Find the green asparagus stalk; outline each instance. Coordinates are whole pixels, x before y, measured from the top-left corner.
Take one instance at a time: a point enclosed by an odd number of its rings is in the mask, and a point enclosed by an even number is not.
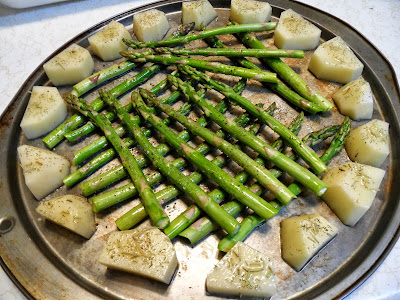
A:
[[[162,54],[167,54],[184,55],[186,56],[191,55],[214,56],[237,57],[245,57],[268,58],[286,57],[293,58],[304,58],[304,52],[300,50],[269,49],[244,49],[222,48],[191,49],[179,48],[171,48],[161,47],[159,48],[155,48],[155,52]]]
[[[85,196],[88,196],[98,190],[122,178],[113,175],[111,171],[107,174],[102,174],[100,178],[97,177],[87,181],[82,184],[81,188]],[[227,110],[229,103],[227,100],[222,100],[215,108],[223,114]],[[233,88],[236,92],[241,93],[245,87],[245,81],[241,79]],[[180,113],[186,114],[191,108],[191,104],[185,103],[179,110]],[[182,140],[187,141],[189,138],[189,134],[187,131],[183,131],[178,135]],[[81,180],[86,177],[90,173],[84,168],[85,171],[81,174],[75,175]],[[201,117],[197,122],[202,126],[206,126],[207,122],[205,117]],[[163,122],[169,126],[169,120],[164,118]],[[203,95],[206,91],[202,90],[198,92]],[[114,171],[118,172],[118,166]],[[170,101],[166,101],[163,103],[170,103]],[[111,153],[109,159],[112,159]],[[91,169],[90,172],[94,172]],[[125,175],[122,172],[121,175]]]
[[[253,79],[264,82],[271,82],[276,83],[277,79],[276,74],[259,70],[253,70],[240,67],[232,66],[216,62],[212,62],[189,58],[187,58],[169,55],[147,55],[132,51],[122,51],[121,55],[135,62],[151,62],[163,64],[167,65],[180,64],[187,65],[211,72],[237,76],[249,79]]]
[[[200,126],[194,121],[188,118],[176,111],[168,105],[163,104],[153,95],[149,92],[143,89],[139,89],[141,95],[147,99],[151,103],[155,105],[165,113],[174,119],[178,121],[194,134],[195,134],[203,138],[206,142],[219,149],[229,157],[241,166],[250,174],[257,179],[259,183],[265,187],[280,201],[285,204],[290,202],[295,196],[278,180],[265,168],[257,164],[246,154],[223,139],[218,137],[215,133],[205,128]]]
[[[120,120],[124,122],[132,133],[139,144],[153,165],[157,168],[181,190],[188,196],[216,222],[225,230],[231,234],[235,234],[239,229],[239,224],[233,217],[228,214],[198,186],[189,179],[171,164],[168,163],[155,149],[143,134],[137,122],[127,113],[119,102],[109,93],[100,91],[101,96],[108,104],[113,106]],[[132,95],[132,99],[139,99],[140,95],[135,91]]]
[[[261,215],[265,215],[272,216],[276,214],[276,209],[272,207],[263,199],[253,193],[247,188],[245,187],[222,170],[214,165],[208,160],[186,143],[178,140],[176,134],[163,124],[159,118],[153,114],[151,112],[145,104],[138,97],[134,99],[134,104],[145,120],[147,121],[161,133],[167,142],[171,145],[182,155],[188,160],[195,165],[206,175],[217,183],[229,193],[237,198],[244,204],[248,206]],[[170,81],[170,76],[167,77]]]
[[[102,70],[94,74],[74,85],[71,93],[79,97],[92,89],[106,81],[116,77],[132,69],[137,65],[129,61],[125,61],[118,64],[116,64],[108,68]]]
[[[239,241],[243,241],[253,229],[260,225],[260,224],[266,220],[256,214],[252,214],[243,219],[241,228],[237,234],[233,235],[228,235],[220,241],[218,247],[220,251],[227,252]],[[350,130],[350,119],[346,118],[342,123],[341,127],[332,141],[331,144],[325,152],[321,157],[324,162],[328,164],[331,160],[333,156],[339,152],[342,148],[345,142],[347,136]],[[302,188],[298,186],[297,183],[292,183],[288,188],[298,188],[300,194]]]
[[[211,77],[188,66],[180,66],[184,71],[194,76],[194,79],[200,79],[210,85],[215,89],[245,109],[249,113],[263,122],[280,135],[305,162],[307,162],[314,171],[319,174],[326,170],[326,165],[322,162],[314,151],[303,143],[300,139],[277,120],[253,104],[252,102],[240,95],[235,93],[230,87],[223,83],[215,81]]]
[[[252,32],[267,31],[275,29],[277,23],[273,22],[268,23],[244,24],[221,27],[203,31],[198,33],[187,35],[183,37],[170,38],[165,40],[154,42],[138,42],[130,40],[125,39],[123,40],[127,46],[134,48],[152,48],[157,47],[179,45],[187,43],[194,40],[201,39],[218,35],[238,33],[241,32]]]
[[[312,89],[310,87],[294,70],[284,63],[281,59],[277,58],[264,58],[263,61],[271,68],[288,84],[303,97],[308,100],[317,104],[326,111],[330,111],[333,107],[333,104],[318,93],[312,93]],[[252,48],[257,49],[266,49],[266,47],[258,40],[254,34],[245,33],[237,34],[242,41],[242,42]]]
[[[326,111],[328,109],[324,109],[315,103],[309,101],[305,99],[290,89],[284,84],[278,80],[278,83],[268,83],[264,82],[263,85],[276,93],[294,105],[310,113],[314,114],[322,111]],[[260,68],[256,65],[245,58],[230,58],[235,64],[240,65],[246,68],[260,70]],[[215,47],[222,48],[227,48],[217,37],[213,37],[206,40],[210,44]]]
[[[181,80],[172,76],[168,76],[168,80],[175,86],[182,90],[190,100],[194,102],[204,111],[205,115],[213,120],[223,129],[234,137],[254,150],[265,158],[270,160],[281,169],[287,172],[296,179],[315,193],[320,196],[326,191],[327,185],[323,182],[315,175],[308,170],[293,161],[281,153],[273,149],[269,144],[250,134],[244,129],[239,127],[217,111],[203,98],[198,95],[192,87]]]
[[[172,33],[170,37],[166,38],[168,39],[177,38],[188,35],[194,28],[195,24],[195,22],[193,22],[186,24],[182,24],[178,26],[177,30],[176,30]]]
[[[75,114],[62,123],[55,129],[51,132],[44,138],[42,140],[47,147],[51,149],[63,140],[65,134],[73,130],[77,127],[84,122],[84,118],[77,114]],[[125,81],[112,89],[111,91],[115,97],[117,97],[136,86],[148,78],[153,74],[158,71],[161,67],[160,65],[153,65],[146,69],[135,76]],[[103,102],[99,97],[92,102],[91,101],[90,106],[93,110],[97,111],[101,110],[104,106]]]
[[[159,228],[165,228],[169,223],[169,219],[162,207],[158,202],[139,165],[128,148],[117,134],[108,120],[103,116],[94,110],[88,105],[87,105],[85,100],[77,98],[76,96],[70,95],[64,98],[69,104],[80,112],[80,113],[93,120],[96,124],[104,133],[118,153],[123,164],[130,176],[141,197],[143,205],[144,205],[152,221],[153,225]]]

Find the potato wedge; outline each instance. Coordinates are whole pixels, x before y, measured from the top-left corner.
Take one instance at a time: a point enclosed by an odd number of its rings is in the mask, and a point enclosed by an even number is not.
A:
[[[93,51],[98,57],[104,61],[109,61],[114,60],[121,57],[120,52],[126,50],[127,46],[124,44],[123,39],[131,39],[131,36],[127,29],[120,23],[115,21],[111,21],[106,27],[97,33],[92,36],[88,38],[89,43],[91,46]]]
[[[346,151],[349,157],[352,161],[377,167],[381,166],[388,156],[389,154],[389,124],[383,120],[374,119],[367,123],[352,130],[349,134],[346,141],[345,146]]]
[[[306,50],[311,50],[317,47],[318,45],[321,33],[321,30],[313,24],[302,17],[301,15],[290,9],[282,12],[277,26],[275,30],[274,37],[274,42],[277,47],[281,49]]]
[[[140,13],[135,14],[133,18],[133,29],[134,33],[139,41],[143,42],[152,41],[157,41],[162,40],[165,35],[169,29],[169,24],[164,12],[154,9]]]
[[[272,9],[270,5],[266,2],[250,0],[245,1],[241,0],[231,0],[231,8],[230,21],[240,23],[238,24],[260,23],[267,22],[271,20]]]
[[[217,12],[213,7],[208,0],[201,0],[197,1],[183,2],[182,5],[182,23],[187,24],[195,22],[194,30],[200,30],[204,27],[210,24],[217,16]]]
[[[21,166],[22,167],[26,185],[38,201],[59,187],[63,185],[63,178],[68,175],[70,170],[70,164],[68,160],[57,154],[47,150],[27,145],[22,145],[17,149]]]
[[[99,257],[99,262],[109,268],[128,272],[150,278],[169,284],[177,267],[177,259],[174,247],[168,237],[157,228],[151,227],[152,228],[130,230],[111,233],[108,240]]]
[[[310,214],[292,217],[282,220],[280,226],[281,247],[282,259],[297,271],[299,271],[318,254],[318,252],[326,246],[338,233],[338,229],[324,218],[318,214]]]
[[[74,84],[82,80],[91,75],[94,69],[94,62],[88,50],[76,44],[73,44],[67,48],[43,65],[43,67],[48,77],[52,83],[56,86]]]
[[[348,116],[354,120],[371,119],[373,112],[373,97],[371,88],[369,83],[363,79],[360,78],[347,84],[336,91],[332,96],[333,99],[338,107],[340,112],[344,115]]]
[[[325,173],[323,180],[329,187],[322,197],[325,202],[345,225],[353,226],[357,223],[370,207],[374,199],[385,174],[385,170],[358,163],[350,162],[329,170]]]
[[[345,42],[340,37],[336,37],[320,45],[313,54],[310,61],[308,69],[319,79],[337,82],[345,84],[360,77],[364,66]]]
[[[40,202],[39,206],[35,209],[38,213],[47,219],[88,239],[93,235],[96,230],[95,218],[90,204],[86,198],[73,195],[65,195],[58,197]]]
[[[207,292],[214,294],[218,294],[241,297],[257,297],[268,298],[272,296],[276,290],[272,260],[262,253],[239,241],[221,260],[207,276],[206,283]]]
[[[67,108],[58,90],[54,87],[38,86],[34,86],[26,109],[20,125],[24,133],[28,139],[33,139],[51,131],[59,125],[67,117]]]

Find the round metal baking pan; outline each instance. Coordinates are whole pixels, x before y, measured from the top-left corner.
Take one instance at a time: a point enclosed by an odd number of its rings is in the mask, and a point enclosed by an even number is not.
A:
[[[319,298],[323,299],[340,298],[351,292],[375,270],[393,247],[399,235],[400,212],[398,202],[400,193],[398,176],[400,145],[394,141],[400,134],[399,124],[400,100],[398,83],[391,65],[373,45],[353,28],[339,19],[304,4],[291,1],[269,1],[273,9],[273,16],[278,17],[282,10],[291,8],[317,25],[322,31],[322,41],[339,35],[346,41],[365,65],[363,76],[371,84],[376,100],[374,116],[390,123],[391,153],[387,163],[383,166],[387,174],[372,207],[356,226],[352,228],[342,225],[321,200],[307,193],[303,194],[276,217],[257,229],[245,242],[271,256],[275,261],[278,291],[273,299],[291,298],[296,299]],[[170,286],[116,271],[110,271],[95,261],[110,231],[114,231],[113,220],[124,211],[124,206],[119,206],[117,210],[110,210],[97,216],[98,230],[89,242],[53,224],[41,220],[35,212],[37,202],[26,187],[18,163],[16,149],[21,144],[29,144],[44,148],[40,139],[29,141],[23,135],[19,125],[29,98],[29,92],[34,85],[50,85],[41,64],[23,85],[1,118],[0,127],[0,139],[3,146],[0,150],[0,158],[3,162],[0,166],[0,223],[0,246],[1,264],[11,273],[13,278],[31,297],[41,299],[95,299],[99,298],[144,299],[213,299],[205,293],[204,280],[207,274],[221,257],[216,248],[221,232],[211,236],[192,247],[183,240],[174,241],[180,265],[174,280]],[[306,212],[318,212],[341,229],[338,237],[326,248],[301,273],[296,273],[281,260],[279,250],[279,223],[281,219],[292,215]],[[132,24],[132,15],[141,11],[154,8],[164,11],[167,15],[172,29],[180,23],[181,1],[161,1],[122,13],[87,30],[56,51],[51,57],[72,43],[76,43],[88,48],[87,38],[107,24],[111,20],[116,20],[128,27]],[[307,70],[309,55],[297,69],[305,78],[313,83],[328,97],[338,86],[331,83],[323,83],[315,80]],[[302,131],[324,124],[338,123],[344,118],[335,111],[330,114],[319,116],[310,116]],[[255,84],[246,89],[246,96],[253,100],[268,103],[278,99]],[[230,1],[210,1],[217,9],[219,17],[211,26],[222,25],[229,17]],[[277,117],[287,123],[296,112],[284,103],[279,102]],[[54,150],[70,158],[73,151],[81,147],[80,143],[70,145],[64,142]],[[48,197],[69,193],[79,193],[77,188],[67,190],[64,186]],[[343,150],[333,161],[332,166],[348,159]],[[164,71],[151,80],[155,82],[168,71]],[[107,65],[96,61],[97,69]],[[182,198],[175,206],[182,207]],[[353,122],[354,127],[362,124]],[[271,39],[267,34],[264,39]]]

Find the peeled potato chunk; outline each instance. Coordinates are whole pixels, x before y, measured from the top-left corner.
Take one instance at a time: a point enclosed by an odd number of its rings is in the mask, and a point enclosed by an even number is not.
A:
[[[231,0],[231,12],[230,19],[232,22],[236,22],[241,24],[260,23],[267,22],[271,20],[272,9],[270,5],[266,2],[250,0],[245,1],[241,0]]]
[[[169,29],[169,24],[164,12],[154,9],[147,11],[134,15],[133,20],[133,29],[134,33],[139,41],[144,42],[153,41],[157,41],[162,40],[165,35]]]
[[[88,50],[76,44],[73,44],[67,48],[43,65],[43,67],[48,77],[52,83],[56,86],[74,84],[84,79],[93,73],[94,66],[94,62]]]
[[[99,262],[109,268],[128,272],[154,279],[164,283],[169,284],[177,267],[177,259],[174,247],[168,237],[158,229],[153,228],[131,230],[115,232],[111,233],[108,240],[99,257]]]
[[[21,122],[20,125],[24,133],[28,139],[34,139],[56,128],[67,116],[67,108],[58,90],[54,87],[34,86],[31,93],[30,99]]]
[[[41,199],[59,187],[63,185],[63,178],[68,175],[70,168],[70,164],[68,160],[57,154],[47,150],[27,145],[22,145],[17,148],[21,167],[22,167],[26,185],[35,197],[37,200]]]
[[[329,243],[338,233],[338,229],[324,218],[318,214],[314,213],[314,214],[303,215],[289,218],[282,220],[280,225],[281,247],[282,259],[297,271],[303,269],[305,265],[313,259],[317,253]]]
[[[373,112],[373,97],[371,88],[369,83],[361,78],[347,84],[334,93],[332,97],[338,107],[340,112],[344,115],[349,116],[352,120],[371,119]]]
[[[182,2],[182,23],[187,24],[195,22],[194,30],[201,30],[204,25],[204,27],[211,23],[217,16],[217,12],[213,7],[208,0],[199,0],[201,1]]]
[[[319,79],[327,80],[345,84],[360,77],[364,67],[360,60],[355,55],[345,42],[340,37],[336,37],[320,45],[312,55],[308,69]]]
[[[256,297],[269,298],[275,293],[276,289],[274,279],[274,273],[271,259],[266,256],[262,253],[239,241],[222,259],[207,276],[206,283],[207,292],[214,294],[219,294],[242,297]]]
[[[324,175],[323,180],[329,187],[322,197],[322,198],[342,222],[344,224],[350,226],[354,226],[361,218],[370,207],[374,199],[385,174],[385,170],[358,163],[350,162],[329,170]]]
[[[345,144],[346,151],[349,157],[352,161],[377,167],[381,166],[389,154],[389,124],[381,120],[375,119],[363,125],[352,130],[349,134]]]
[[[321,33],[320,29],[310,22],[304,19],[302,16],[290,9],[281,13],[279,21],[274,34],[274,42],[277,47],[281,49],[306,50],[310,50],[316,48],[318,45]]]
[[[122,39],[131,39],[131,36],[128,31],[120,22],[112,21],[103,29],[97,33],[90,37],[88,39],[94,53],[100,58],[104,61],[109,61],[114,60],[121,57],[119,53],[127,48]]]
[[[88,239],[91,237],[96,230],[95,218],[91,206],[86,198],[73,195],[66,195],[43,201],[42,201],[36,209],[38,213],[47,219],[80,235]]]

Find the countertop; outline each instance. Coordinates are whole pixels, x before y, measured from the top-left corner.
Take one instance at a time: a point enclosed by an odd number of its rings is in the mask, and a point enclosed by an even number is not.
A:
[[[64,43],[86,29],[105,19],[124,11],[154,1],[98,0],[87,0],[85,1],[71,1],[34,8],[18,10],[0,6],[0,113],[3,112],[25,80],[44,59]],[[398,76],[400,75],[400,58],[398,54],[400,33],[400,1],[394,0],[355,0],[351,1],[339,0],[334,1],[314,0],[302,1],[327,12],[349,23],[379,48],[392,64]],[[364,299],[400,299],[400,245],[399,241],[387,258],[378,269],[366,282],[347,298],[353,300]],[[24,295],[17,289],[4,272],[0,268],[0,299],[25,299]]]

